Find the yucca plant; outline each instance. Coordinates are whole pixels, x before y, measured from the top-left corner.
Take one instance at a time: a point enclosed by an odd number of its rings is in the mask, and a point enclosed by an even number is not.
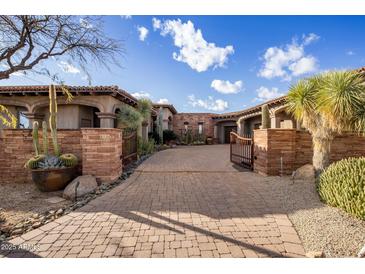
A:
[[[152,109],[152,103],[149,99],[145,98],[141,98],[143,99],[139,99],[138,102],[137,108],[142,117],[144,121],[148,119],[150,117]]]
[[[329,164],[330,146],[335,135],[344,131],[349,131],[361,133],[365,130],[365,88],[364,79],[362,75],[356,72],[350,71],[333,71],[302,80],[301,80],[290,88],[287,99],[287,111],[293,115],[312,135],[313,147],[313,165],[318,176]]]
[[[128,105],[124,104],[119,107],[119,112],[118,110],[117,115],[118,122],[119,122],[121,127],[124,128],[136,130],[142,121],[143,119],[142,115],[134,108]]]

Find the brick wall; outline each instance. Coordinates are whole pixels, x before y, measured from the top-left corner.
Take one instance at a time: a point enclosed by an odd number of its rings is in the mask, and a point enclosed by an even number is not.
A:
[[[83,164],[83,174],[88,174],[96,176],[101,181],[111,181],[116,179],[122,174],[122,162],[121,158],[122,152],[122,131],[119,129],[93,128],[81,129],[82,135],[81,146],[82,144]]]
[[[189,124],[189,129],[192,129],[193,133],[197,133],[198,131],[198,123],[202,122],[203,124],[203,132],[205,136],[209,137],[213,137],[214,133],[214,122],[212,118],[213,114],[207,113],[178,113],[174,115],[173,120],[173,131],[179,136],[180,136],[182,131],[185,129],[184,122],[188,122]]]
[[[294,129],[263,129],[263,130],[254,130],[254,154],[255,158],[254,165],[254,170],[259,173],[269,175],[289,175],[299,167],[305,164],[312,163],[312,159],[313,153],[311,135],[305,131],[298,131]],[[336,136],[331,145],[330,161],[333,162],[351,156],[365,156],[365,138],[348,132],[347,134]]]
[[[118,177],[122,170],[120,158],[115,155],[121,152],[121,146],[122,138],[118,135],[121,131],[117,129],[103,129],[103,132],[98,131],[100,134],[100,141],[94,132],[102,129],[63,130],[61,128],[58,132],[58,139],[62,152],[67,153],[74,153],[79,159],[80,168],[84,174],[92,174],[102,181],[107,181],[112,180]],[[17,183],[26,182],[31,182],[31,172],[27,169],[23,167],[25,163],[34,153],[32,135],[32,131],[27,129],[22,130],[18,129],[14,130],[10,129],[0,131],[0,182],[13,182]],[[114,154],[110,153],[109,157],[105,157],[105,153],[112,150],[107,146],[115,146]],[[42,147],[42,133],[40,129],[39,133],[40,143]],[[103,141],[107,140],[110,135],[110,144],[105,145]],[[50,152],[52,152],[51,140],[49,135],[49,144]],[[99,155],[98,159],[102,159],[101,163],[94,158]],[[93,136],[90,140],[87,138],[89,134]],[[115,163],[110,164],[111,158]],[[104,165],[105,169],[100,168]],[[117,171],[116,165],[119,167]]]

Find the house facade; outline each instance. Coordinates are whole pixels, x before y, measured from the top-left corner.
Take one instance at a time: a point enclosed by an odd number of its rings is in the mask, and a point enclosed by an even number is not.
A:
[[[148,139],[148,134],[156,130],[156,118],[162,112],[162,122],[163,130],[173,130],[180,139],[188,130],[194,135],[212,138],[217,143],[229,143],[229,135],[231,131],[235,131],[242,135],[252,135],[254,129],[259,129],[261,125],[261,108],[263,104],[267,104],[270,112],[271,128],[297,128],[297,122],[285,112],[285,96],[283,96],[241,111],[220,114],[208,113],[178,113],[173,104],[162,104],[154,103],[151,117],[143,123],[141,135],[144,139]],[[133,107],[137,106],[138,100],[130,94],[116,86],[72,86],[68,88],[75,98],[70,102],[66,102],[66,98],[63,94],[61,89],[58,90],[58,110],[57,123],[59,129],[102,128],[119,128],[116,119],[118,110],[121,105],[127,104]],[[48,120],[48,106],[49,102],[48,93],[48,86],[0,86],[0,104],[5,105],[18,119],[18,128],[31,128],[34,121],[38,121],[41,126],[43,120]],[[0,128],[4,127],[0,122]]]
[[[133,107],[137,106],[138,100],[125,91],[120,89],[116,86],[69,86],[68,89],[74,97],[71,102],[66,102],[66,98],[63,94],[61,88],[57,86],[57,100],[58,106],[57,125],[59,129],[99,128],[117,128],[116,117],[120,105],[127,104]],[[49,99],[48,94],[49,86],[0,86],[0,103],[8,108],[18,119],[18,128],[31,128],[34,121],[39,121],[41,126],[43,120],[48,121],[49,113],[48,109],[49,103]],[[0,122],[0,128],[4,126]]]

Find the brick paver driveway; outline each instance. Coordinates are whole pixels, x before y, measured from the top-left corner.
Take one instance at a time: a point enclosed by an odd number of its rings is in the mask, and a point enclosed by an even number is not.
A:
[[[157,153],[143,163],[128,180],[111,191],[99,197],[80,209],[9,242],[24,247],[34,246],[35,250],[31,252],[17,251],[4,256],[77,257],[281,257],[295,257],[304,255],[304,251],[298,236],[280,203],[285,194],[274,190],[264,177],[250,172],[237,170],[229,161],[229,147],[225,145],[199,146],[172,149]]]

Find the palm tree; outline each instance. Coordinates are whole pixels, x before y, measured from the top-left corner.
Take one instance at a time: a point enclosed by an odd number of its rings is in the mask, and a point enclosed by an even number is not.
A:
[[[333,71],[302,80],[301,80],[290,88],[287,99],[288,106],[287,111],[293,115],[312,135],[313,147],[313,165],[318,176],[329,164],[330,146],[335,135],[347,131],[354,131],[360,133],[365,130],[365,91],[364,76],[358,72],[350,71]]]

